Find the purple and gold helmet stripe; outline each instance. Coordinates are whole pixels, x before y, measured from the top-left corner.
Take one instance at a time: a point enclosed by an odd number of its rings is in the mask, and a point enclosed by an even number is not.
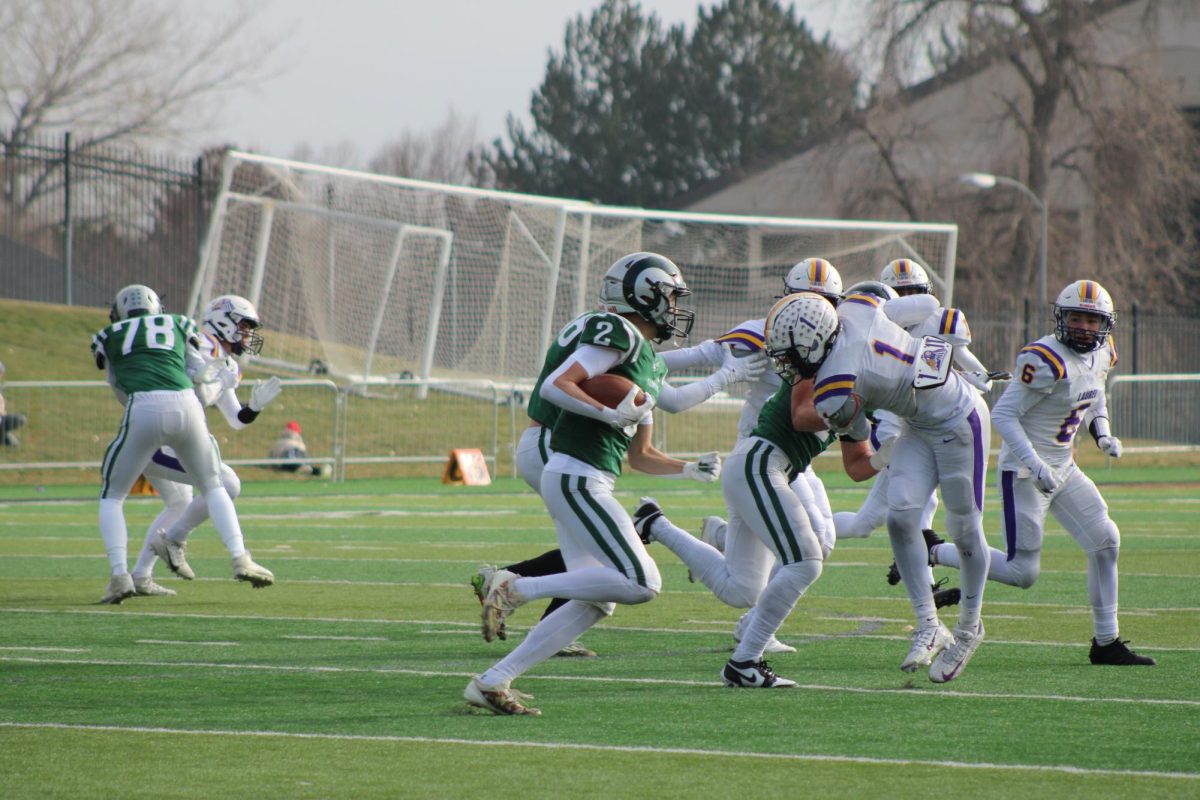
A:
[[[910,275],[912,271],[909,260],[907,259],[900,259],[896,261],[895,270],[897,277],[904,277]]]
[[[1041,344],[1033,344],[1022,349],[1020,353],[1029,353],[1038,357],[1051,368],[1057,380],[1063,380],[1066,376],[1066,369],[1065,364],[1059,355],[1049,348]]]
[[[829,277],[828,262],[822,259],[813,259],[810,268],[809,277],[814,283],[823,284],[827,281]]]
[[[1099,296],[1099,286],[1096,282],[1088,280],[1084,280],[1080,282],[1080,300],[1090,302],[1096,302]]]
[[[763,349],[764,345],[764,340],[762,336],[751,330],[738,328],[728,332],[719,337],[714,340],[720,343],[729,343],[747,346],[750,350],[755,351]]]
[[[874,308],[878,308],[882,301],[878,298],[872,295],[856,293],[848,296],[843,302],[867,305]]]

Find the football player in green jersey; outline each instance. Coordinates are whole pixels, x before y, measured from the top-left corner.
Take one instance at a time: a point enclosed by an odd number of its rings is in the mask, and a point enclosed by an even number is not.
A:
[[[667,258],[653,253],[635,253],[618,260],[607,272],[599,294],[604,313],[578,318],[564,329],[559,341],[576,340],[569,355],[538,384],[537,397],[559,408],[550,439],[551,454],[542,474],[539,492],[553,517],[567,573],[525,578],[504,569],[487,575],[482,612],[484,639],[496,638],[507,616],[524,603],[540,598],[565,598],[566,604],[540,621],[513,651],[467,685],[464,695],[469,704],[501,714],[540,714],[522,702],[527,697],[510,687],[514,679],[569,644],[613,610],[615,603],[637,604],[651,601],[661,589],[661,575],[634,529],[631,518],[611,493],[625,457],[636,470],[660,476],[717,480],[721,460],[714,452],[695,462],[682,462],[666,455],[651,445],[651,410],[659,400],[672,394],[664,391],[665,363],[649,344],[688,334],[694,314],[678,304],[689,292],[678,267]],[[610,372],[630,379],[635,386],[616,408],[607,408],[586,394],[578,385],[592,376]],[[646,394],[642,405],[634,403],[639,389]],[[697,396],[716,390],[698,389]]]
[[[812,292],[786,295],[772,309],[765,319],[764,347],[775,360],[782,384],[762,407],[751,433],[740,440],[728,460],[722,487],[729,513],[724,553],[671,523],[653,498],[645,497],[633,516],[635,526],[644,541],[657,541],[672,550],[719,599],[734,607],[752,608],[733,654],[721,672],[727,686],[751,688],[793,688],[797,683],[776,675],[764,659],[766,648],[799,600],[820,575],[834,540],[818,538],[803,502],[790,485],[833,440],[813,404],[812,376],[798,372],[789,354],[797,350],[806,352],[814,333],[836,331],[838,320],[832,305]],[[884,463],[875,459],[867,441],[842,440],[843,469],[855,482],[873,477]]]
[[[203,409],[194,389],[193,376],[205,366],[195,321],[181,315],[163,313],[159,297],[145,285],[130,285],[117,294],[110,313],[111,324],[93,336],[92,351],[98,368],[107,369],[109,381],[125,408],[119,432],[107,448],[103,461],[99,524],[113,575],[101,603],[117,604],[136,593],[127,563],[128,532],[123,507],[126,496],[154,452],[164,445],[170,446],[207,500],[211,519],[224,540],[236,543],[240,552],[233,559],[234,577],[258,587],[273,584],[273,574],[254,563],[242,544],[241,532],[234,507],[220,479],[220,458],[215,440],[209,434]]]
[[[251,301],[236,295],[222,295],[206,304],[200,319],[209,372],[215,380],[199,383],[197,393],[203,407],[215,406],[233,429],[242,430],[255,421],[262,410],[280,394],[282,388],[278,376],[256,382],[244,406],[234,392],[242,378],[241,359],[260,352],[264,342],[258,313]],[[186,543],[191,532],[208,518],[208,504],[203,496],[195,496],[191,479],[171,447],[155,450],[143,473],[164,502],[164,508],[148,527],[142,550],[132,571],[136,594],[150,596],[168,596],[176,593],[160,585],[151,578],[154,564],[160,557],[181,579],[192,580],[196,576],[186,558]],[[233,501],[240,494],[241,480],[233,469],[222,461],[221,481]],[[241,537],[226,543],[232,557],[245,548]]]
[[[600,310],[584,313],[566,325],[551,344],[528,404],[529,427],[524,431],[518,443],[516,457],[518,473],[540,496],[542,472],[553,453],[551,434],[562,411],[560,406],[541,397],[541,386],[579,347],[602,340],[609,341],[615,324],[612,312]],[[679,387],[663,383],[657,406],[672,413],[681,412],[710,398],[719,391],[739,381],[753,381],[767,371],[768,361],[760,352],[748,357],[717,345],[724,358],[715,359],[720,368],[704,378]],[[522,577],[538,577],[566,572],[566,567],[561,550],[556,548],[534,558],[511,564],[503,568]],[[498,568],[488,564],[482,566],[469,582],[481,604],[485,598],[484,588]],[[594,656],[595,652],[574,641],[558,652],[558,656]],[[555,598],[547,605],[543,618],[564,605],[567,599]],[[702,480],[709,478],[707,473],[698,470],[687,474]],[[503,624],[497,631],[497,638],[508,638]],[[701,460],[711,462],[715,454],[707,454]]]

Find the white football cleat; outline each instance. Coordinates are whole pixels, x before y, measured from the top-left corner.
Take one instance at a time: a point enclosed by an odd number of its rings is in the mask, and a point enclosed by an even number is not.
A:
[[[527,601],[515,588],[515,582],[520,576],[508,570],[498,569],[492,575],[487,584],[482,612],[482,633],[485,641],[491,642],[498,637],[498,631],[506,622],[506,617]]]
[[[131,576],[127,573],[122,575],[112,575],[104,596],[99,600],[99,604],[120,604],[126,599],[133,596],[135,592],[134,584]]]
[[[763,659],[756,662],[729,660],[722,671],[722,679],[726,686],[736,688],[791,688],[797,686],[796,682],[777,675]]]
[[[533,695],[527,695],[512,689],[508,685],[494,686],[487,686],[477,678],[473,678],[464,691],[464,697],[470,705],[488,710],[500,715],[541,715],[541,710],[523,705],[523,701],[533,699]]]
[[[725,546],[725,536],[727,525],[727,521],[718,516],[709,516],[703,518],[702,523],[701,536],[701,540],[719,551],[724,552]]]
[[[143,578],[134,578],[133,581],[135,592],[137,596],[176,596],[175,591],[162,586],[154,581],[152,577],[147,577]]]
[[[196,576],[186,559],[186,542],[182,544],[176,543],[166,537],[166,529],[159,529],[150,537],[150,548],[155,555],[166,563],[169,568],[177,575],[186,580],[193,580]]]
[[[271,586],[275,579],[273,573],[252,560],[250,553],[247,551],[232,559],[234,575],[234,580],[249,582],[253,588],[260,588]]]
[[[960,674],[985,636],[984,626],[980,620],[973,631],[967,631],[956,627],[953,636],[953,642],[940,652],[931,665],[929,671],[930,680],[935,683],[943,683],[951,681]]]
[[[908,655],[902,663],[900,669],[905,672],[914,672],[920,667],[929,666],[937,656],[954,642],[954,637],[951,633],[942,623],[938,622],[934,625],[923,626],[915,630],[912,637],[913,643]]]

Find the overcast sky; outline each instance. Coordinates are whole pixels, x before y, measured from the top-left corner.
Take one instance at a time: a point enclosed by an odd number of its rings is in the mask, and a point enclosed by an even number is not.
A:
[[[512,113],[527,121],[530,95],[541,82],[550,49],[560,50],[567,21],[600,5],[598,0],[272,0],[255,25],[284,39],[274,64],[277,75],[255,90],[244,90],[224,103],[214,130],[198,135],[196,144],[230,143],[271,155],[288,156],[299,144],[308,143],[317,153],[349,142],[363,162],[405,131],[427,134],[445,120],[451,108],[461,117],[475,121],[482,142],[504,135],[506,114]],[[795,7],[819,36],[831,29],[839,42],[855,26],[853,8],[863,6],[862,0],[800,0]],[[665,25],[694,22],[701,0],[641,0],[642,9],[654,12]],[[245,0],[188,0],[200,14],[223,14]]]

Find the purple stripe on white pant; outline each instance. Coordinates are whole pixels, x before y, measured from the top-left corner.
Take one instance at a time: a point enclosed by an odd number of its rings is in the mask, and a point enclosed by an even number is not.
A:
[[[978,510],[982,512],[983,508],[984,488],[984,480],[987,455],[984,451],[981,424],[977,410],[972,410],[967,419],[972,431],[973,461],[973,484],[975,503]]]
[[[1006,544],[1006,560],[1010,561],[1015,557],[1016,549],[1016,521],[1014,487],[1015,471],[1003,470],[1001,474],[1001,491],[1004,520],[1004,532]]]

